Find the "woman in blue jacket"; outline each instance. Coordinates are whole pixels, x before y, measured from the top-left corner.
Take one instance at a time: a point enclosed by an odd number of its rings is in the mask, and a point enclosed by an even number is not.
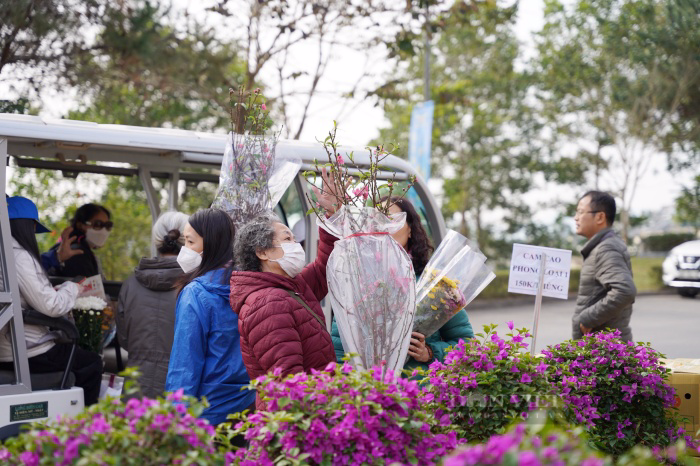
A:
[[[410,357],[403,369],[411,371],[419,367],[427,370],[430,363],[436,360],[443,361],[449,347],[455,346],[462,339],[466,340],[475,337],[467,314],[464,308],[434,334],[426,336],[413,331],[408,353]],[[419,215],[412,204],[406,199],[392,198],[391,200],[394,204],[390,207],[389,214],[406,212],[406,223],[403,228],[392,236],[406,251],[411,257],[416,277],[420,277],[432,254],[433,247],[421,223]],[[342,361],[345,353],[335,319],[333,319],[331,333],[338,362]]]
[[[227,415],[250,408],[255,402],[255,391],[242,390],[250,381],[242,359],[237,314],[231,310],[229,302],[235,228],[229,216],[221,210],[207,209],[196,212],[190,217],[184,231],[185,243],[178,256],[178,262],[185,273],[175,308],[175,332],[166,381],[166,391],[170,392],[182,389],[186,395],[206,398],[210,405],[201,415],[214,426],[226,421]]]

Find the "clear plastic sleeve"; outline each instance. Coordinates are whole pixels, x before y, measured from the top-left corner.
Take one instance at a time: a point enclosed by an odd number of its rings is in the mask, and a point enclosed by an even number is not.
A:
[[[229,214],[237,226],[242,225],[263,211],[272,210],[294,179],[301,166],[301,160],[277,158],[275,154],[277,135],[264,136],[260,135],[244,135],[229,133],[222,162],[219,187],[212,207],[224,210]]]
[[[496,276],[486,264],[486,258],[474,243],[453,230],[449,231],[429,261],[417,284],[417,307],[414,322],[413,331],[418,332],[428,337],[436,332],[461,310],[466,307]]]
[[[327,265],[329,295],[345,352],[355,354],[352,364],[366,368],[383,363],[386,369],[397,373],[401,371],[407,354],[415,309],[415,276],[410,258],[399,244],[391,238],[390,234],[400,229],[405,221],[405,214],[389,218],[374,208],[354,208],[342,207],[335,215],[322,223],[322,228],[341,239],[336,242]]]

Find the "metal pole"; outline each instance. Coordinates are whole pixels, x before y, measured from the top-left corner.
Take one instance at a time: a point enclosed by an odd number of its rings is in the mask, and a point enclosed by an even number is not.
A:
[[[0,287],[2,291],[0,295],[0,316],[9,328],[9,334],[14,364],[15,384],[11,385],[0,385],[0,396],[27,393],[31,393],[31,381],[29,369],[23,319],[12,243],[12,239],[6,201],[3,197],[0,206]],[[6,194],[6,175],[8,143],[7,138],[0,138],[0,184]]]
[[[430,85],[430,22],[429,5],[429,1],[426,1],[426,5],[425,32],[425,42],[424,75],[424,100],[428,102],[431,98]]]
[[[536,339],[538,330],[540,313],[541,309],[543,290],[543,285],[546,266],[546,262],[547,258],[545,253],[542,253],[540,264],[538,287],[535,304],[534,315],[534,319],[532,333],[531,355],[535,355],[535,351]]]

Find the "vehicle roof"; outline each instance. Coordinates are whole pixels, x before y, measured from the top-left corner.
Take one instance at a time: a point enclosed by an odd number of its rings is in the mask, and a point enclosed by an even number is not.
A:
[[[220,167],[226,137],[225,133],[211,133],[168,128],[155,128],[108,124],[25,115],[0,114],[0,138],[8,138],[8,153],[17,156],[30,156],[56,160],[58,152],[68,159],[76,158],[81,154],[91,161],[116,162],[153,166],[160,168],[173,167]],[[276,156],[284,158],[300,158],[307,168],[317,159],[321,161],[326,160],[326,154],[321,144],[317,142],[311,143],[292,140],[280,140],[277,145]],[[390,155],[382,164],[393,171],[416,174],[414,168],[404,160]],[[341,146],[341,153],[354,152],[355,165],[366,166],[369,162],[368,151],[364,148]]]

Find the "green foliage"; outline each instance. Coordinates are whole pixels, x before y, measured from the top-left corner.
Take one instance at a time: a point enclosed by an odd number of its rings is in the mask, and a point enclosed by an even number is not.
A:
[[[52,80],[63,81],[72,73],[75,63],[90,50],[88,31],[101,20],[102,9],[109,3],[102,0],[15,0],[3,2],[0,11],[0,52],[0,75],[4,80],[12,73],[25,76],[29,85],[36,91]]]
[[[432,140],[432,162],[437,176],[444,179],[442,213],[446,218],[458,217],[460,233],[478,241],[480,248],[490,257],[500,255],[502,246],[485,219],[487,212],[500,211],[507,226],[506,234],[522,233],[523,226],[531,223],[532,207],[524,201],[522,195],[532,189],[539,174],[561,182],[581,181],[575,175],[583,170],[579,160],[562,158],[537,141],[543,129],[527,93],[532,84],[529,73],[517,70],[516,63],[520,58],[520,50],[513,30],[517,11],[516,2],[488,2],[454,2],[448,13],[438,15],[432,31],[431,51],[436,58],[431,65],[431,94],[435,104]],[[419,38],[408,35],[396,38],[399,43],[410,41],[405,54],[407,58],[391,76],[390,82],[377,92],[391,126],[381,131],[378,139],[399,141],[402,147],[407,147],[411,109],[414,103],[423,98],[420,92],[423,82],[423,54]],[[407,156],[405,150],[397,155]]]
[[[688,22],[695,24],[694,31],[683,29],[692,36],[697,34],[698,17],[692,8],[679,9],[684,0],[661,2],[653,0],[581,0],[565,5],[562,1],[550,0],[545,10],[545,24],[538,38],[538,56],[534,63],[543,115],[550,122],[556,145],[573,144],[589,147],[580,151],[592,173],[597,187],[601,178],[606,178],[605,186],[621,199],[622,237],[626,240],[630,223],[628,219],[630,207],[636,195],[639,182],[645,175],[657,154],[664,153],[671,159],[678,158],[680,152],[677,148],[684,138],[675,128],[687,126],[688,120],[681,116],[687,97],[700,78],[697,52],[694,57],[687,52],[698,45],[689,46],[680,35],[669,30],[671,12],[675,11],[686,29]],[[668,41],[669,37],[675,38],[672,46]]]
[[[651,235],[643,239],[643,243],[646,250],[658,252],[666,252],[683,243],[695,239],[695,235],[691,233],[662,233],[664,234]]]
[[[157,127],[168,126],[184,129],[208,130],[227,127],[228,120],[227,95],[229,87],[236,87],[242,82],[245,64],[237,59],[237,44],[218,39],[212,28],[188,18],[175,26],[168,16],[170,12],[156,3],[145,0],[137,0],[130,4],[114,3],[107,8],[98,41],[103,46],[83,60],[76,69],[74,83],[78,90],[89,97],[80,109],[69,113],[68,118],[107,123]]]
[[[28,99],[24,98],[20,98],[15,100],[0,100],[0,113],[21,114],[25,114],[30,113],[30,104]]]
[[[458,437],[471,441],[482,441],[495,434],[503,434],[511,423],[528,418],[529,413],[551,406],[553,400],[549,396],[553,392],[545,373],[548,367],[524,349],[529,346],[523,341],[531,335],[524,328],[507,334],[507,339],[501,338],[495,330],[497,325],[484,326],[484,333],[477,334],[478,339],[473,339],[467,342],[460,340],[459,344],[449,352],[443,363],[436,362],[431,365],[425,381],[431,383],[427,388],[429,395],[427,408],[439,419],[447,415],[453,425],[446,428],[456,432]],[[511,321],[508,328],[514,329]]]
[[[492,436],[485,444],[477,443],[459,448],[447,457],[444,464],[452,466],[463,465],[544,465],[555,464],[561,466],[611,466],[615,462],[610,458],[605,458],[587,445],[587,439],[583,429],[560,424],[547,416],[542,421],[521,423],[514,426],[505,434]]]
[[[244,435],[250,444],[246,450],[236,452],[234,464],[324,465],[345,464],[381,465],[388,464],[419,464],[432,465],[443,455],[456,446],[456,437],[452,431],[447,434],[433,434],[440,421],[424,409],[421,390],[417,382],[395,376],[383,366],[376,366],[366,370],[355,370],[348,364],[331,364],[322,371],[313,370],[310,375],[303,372],[282,377],[279,367],[275,372],[252,381],[251,386],[265,405],[265,410],[234,415],[229,418],[241,420],[232,431],[227,425],[220,429],[220,443],[226,443],[235,435]]]
[[[549,378],[563,402],[562,410],[569,422],[585,426],[589,434],[591,443],[598,449],[609,454],[620,455],[639,444],[649,447],[666,447],[683,438],[683,429],[677,429],[680,418],[677,411],[673,410],[675,390],[666,383],[669,371],[658,360],[665,357],[652,349],[648,343],[623,342],[619,338],[619,330],[585,335],[582,340],[571,340],[549,347],[542,352],[545,356],[544,360],[549,366]]]
[[[182,396],[181,392],[154,400],[133,398],[126,402],[109,397],[90,407],[74,417],[64,417],[57,420],[34,423],[29,426],[28,430],[17,437],[8,439],[0,449],[0,459],[11,465],[85,465],[89,464],[132,465],[176,464],[189,465],[225,465],[225,452],[220,452],[213,444],[214,429],[208,422],[198,418],[205,406],[196,399]]]
[[[676,220],[682,223],[694,227],[696,234],[700,231],[700,174],[694,178],[694,186],[684,187],[676,201]]]
[[[101,261],[105,276],[110,280],[123,280],[131,274],[141,257],[150,257],[151,233],[152,220],[145,193],[138,178],[132,177],[108,177],[106,190],[99,202],[110,210],[114,227],[111,234],[104,247],[96,250],[96,254]]]

